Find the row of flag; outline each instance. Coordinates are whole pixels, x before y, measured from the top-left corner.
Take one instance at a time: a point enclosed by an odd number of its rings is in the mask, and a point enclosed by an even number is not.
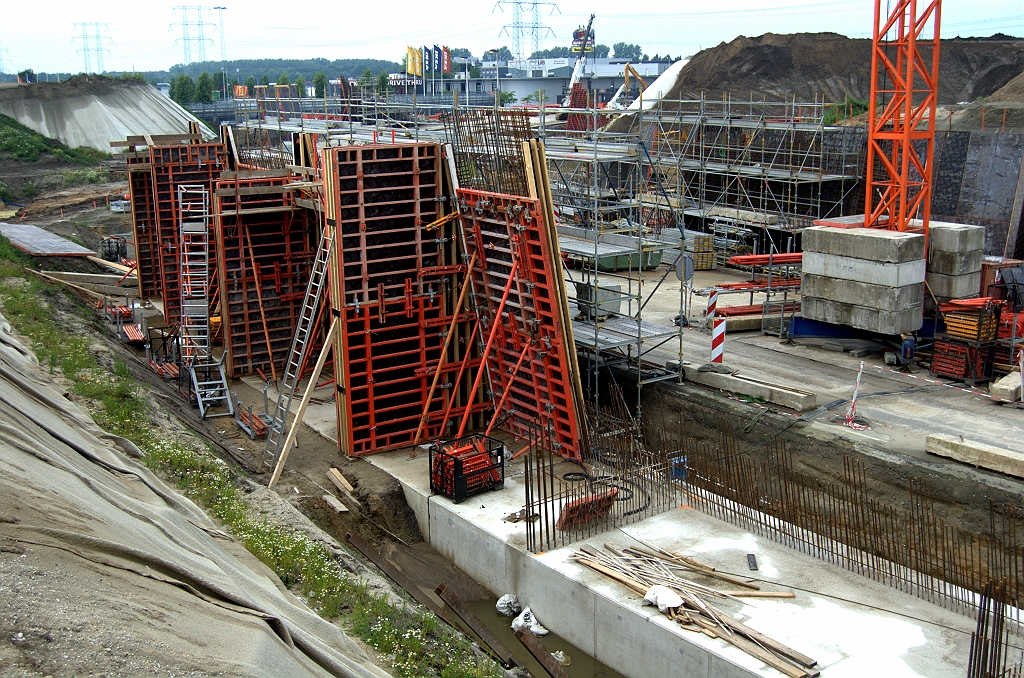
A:
[[[423,76],[424,72],[443,73],[451,73],[451,54],[448,47],[434,45],[433,48],[426,46],[421,48],[407,47],[407,62],[406,73],[410,75]]]

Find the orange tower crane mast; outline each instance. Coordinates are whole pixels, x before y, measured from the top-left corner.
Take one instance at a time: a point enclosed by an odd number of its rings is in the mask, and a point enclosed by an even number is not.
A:
[[[887,17],[882,14],[882,0],[875,1],[872,49],[872,75],[866,172],[865,226],[894,230],[923,230],[926,236],[930,215],[935,123],[939,67],[941,0],[896,0]],[[912,219],[920,219],[923,226],[911,225]]]

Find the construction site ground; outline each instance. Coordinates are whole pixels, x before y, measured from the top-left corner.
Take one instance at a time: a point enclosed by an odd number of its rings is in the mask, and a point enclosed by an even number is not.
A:
[[[1012,450],[1024,424],[1024,411],[995,403],[981,390],[967,389],[931,376],[923,367],[904,374],[885,366],[881,352],[860,358],[822,348],[820,339],[785,344],[756,330],[726,336],[725,363],[761,380],[814,392],[819,409],[801,414],[690,383],[663,382],[646,388],[641,412],[700,440],[715,440],[723,418],[733,424],[739,445],[754,444],[781,431],[790,444],[798,468],[828,482],[842,480],[844,455],[858,455],[866,460],[872,496],[895,503],[901,501],[912,478],[923,478],[933,485],[937,514],[966,529],[987,529],[989,503],[1017,505],[1024,486],[1021,481],[926,454],[923,440],[930,433],[948,433]],[[399,481],[367,459],[348,459],[338,451],[335,404],[329,400],[311,404],[277,492],[341,543],[347,532],[357,532],[397,560],[408,557],[411,568],[436,568],[471,601],[484,595],[479,585],[432,550],[419,545],[423,537]],[[263,440],[250,441],[229,417],[204,420],[144,363],[141,353],[125,346],[108,334],[96,334],[96,350],[132,356],[133,374],[173,413],[259,484],[270,478],[262,467]],[[81,191],[58,197],[33,222],[58,234],[80,236],[87,246],[95,246],[104,234],[128,231],[124,216],[92,205],[84,185]],[[669,327],[680,308],[679,283],[671,273],[644,312],[644,320]],[[335,466],[353,483],[360,506],[339,514],[320,498],[331,489],[325,473]],[[708,362],[711,334],[697,327],[683,330],[683,359],[699,365]],[[862,359],[866,364],[857,413],[870,427],[858,432],[841,425]],[[727,269],[697,272],[693,287],[700,289],[722,282],[747,280],[750,274]],[[68,303],[62,318],[79,333],[96,332],[98,323]],[[231,383],[240,400],[260,411],[263,394],[248,380]],[[661,364],[679,357],[671,343],[648,356]],[[707,298],[695,294],[688,318],[699,323]],[[750,304],[749,294],[720,297],[719,305]],[[644,273],[645,289],[653,289],[664,270]],[[510,489],[504,495],[521,503],[521,494]],[[45,261],[42,268],[63,262]]]

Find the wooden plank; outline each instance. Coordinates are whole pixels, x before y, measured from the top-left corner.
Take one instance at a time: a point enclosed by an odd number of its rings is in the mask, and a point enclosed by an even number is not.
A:
[[[701,615],[694,615],[690,616],[697,624],[706,629],[716,633],[718,637],[764,662],[766,664],[793,678],[805,678],[811,674],[781,659],[770,652],[738,634],[723,633],[718,626]],[[813,675],[817,675],[816,671]]]
[[[121,273],[127,273],[130,271],[134,270],[133,267],[126,266],[112,262],[107,261],[98,257],[92,256],[88,256],[86,259],[96,264]]]
[[[362,505],[354,495],[352,490],[347,488],[351,487],[342,476],[339,480],[340,472],[337,477],[329,471],[326,474],[330,481],[336,486],[349,501],[353,502],[357,508],[362,509]],[[331,469],[331,471],[336,471],[336,469]]]
[[[354,488],[351,484],[338,469],[333,467],[328,470],[328,475],[331,476],[332,481],[341,489],[348,492],[354,492]]]
[[[505,668],[509,668],[520,665],[514,655],[482,621],[479,617],[468,608],[455,593],[442,583],[435,589],[435,593],[450,607],[494,653]]]
[[[323,349],[318,359],[289,432],[280,451],[280,455],[271,478],[268,484],[268,489],[273,489],[279,480],[305,411],[324,365],[328,354],[332,349],[332,340],[339,331],[336,318],[332,323]],[[287,425],[287,411],[282,422],[282,426]]]
[[[350,510],[336,498],[330,494],[322,494],[322,499],[338,513],[346,513]]]
[[[231,196],[238,195],[242,196],[253,195],[280,195],[286,193],[289,189],[284,186],[255,186],[253,187],[243,187],[219,189],[215,191],[215,196]]]
[[[515,632],[515,636],[520,642],[538,662],[545,671],[553,678],[569,678],[569,674],[565,670],[532,632],[524,628],[521,628]]]

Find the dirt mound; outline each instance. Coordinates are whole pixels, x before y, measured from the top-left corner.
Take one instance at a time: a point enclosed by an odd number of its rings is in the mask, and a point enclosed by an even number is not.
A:
[[[64,82],[45,82],[29,84],[12,84],[0,87],[0,102],[26,99],[51,100],[84,95],[104,95],[112,92],[140,86],[142,83],[122,79],[96,75],[83,75],[74,76]]]
[[[8,116],[36,132],[52,139],[58,139],[70,147],[87,147],[110,153],[110,142],[124,139],[128,136],[151,134],[175,134],[188,131],[188,123],[198,119],[149,84],[100,76],[75,76],[66,82],[22,84],[0,87],[0,113]],[[215,139],[214,133],[204,126],[204,136]]]
[[[726,92],[739,99],[755,99],[783,100],[795,97],[799,101],[813,101],[816,97],[831,102],[842,101],[848,96],[861,100],[869,98],[871,51],[870,40],[849,38],[835,33],[805,33],[781,35],[768,33],[754,38],[744,36],[697,53],[683,69],[670,98],[698,98],[703,90],[708,97],[717,98]],[[990,95],[1024,70],[1024,40],[999,36],[988,39],[963,39],[943,40],[941,47],[939,103],[953,103]]]
[[[989,97],[989,101],[994,102],[1024,102],[1024,71],[1023,71],[1006,84],[996,91]]]

